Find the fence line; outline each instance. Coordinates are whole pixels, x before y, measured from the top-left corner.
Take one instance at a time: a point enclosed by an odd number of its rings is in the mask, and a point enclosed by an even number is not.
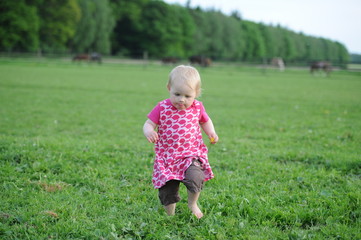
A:
[[[26,59],[40,61],[45,61],[48,59],[58,59],[64,61],[70,61],[75,54],[68,51],[47,52],[45,53],[38,51],[32,52],[0,52],[0,58],[19,59]],[[137,64],[145,64],[152,63],[161,64],[161,59],[154,59],[149,56],[148,52],[144,51],[139,57],[130,58],[130,57],[119,56],[103,55],[103,63],[114,63]],[[214,65],[239,65],[255,66],[267,68],[271,67],[271,59],[258,59],[260,60],[249,61],[245,61],[237,60],[239,61],[224,60],[214,61]],[[289,67],[295,67],[308,68],[311,61],[285,61],[285,65],[286,69]],[[360,71],[361,68],[359,64],[349,64],[350,66],[346,68],[351,71]],[[344,64],[342,64],[339,62],[332,62],[332,66],[336,69],[345,68]],[[188,64],[190,60],[186,59],[179,59],[179,63]]]

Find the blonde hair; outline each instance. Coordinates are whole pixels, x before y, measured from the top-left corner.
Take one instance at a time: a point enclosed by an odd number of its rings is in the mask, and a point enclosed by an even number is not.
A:
[[[186,84],[191,88],[195,90],[196,92],[196,97],[199,97],[201,94],[201,79],[199,73],[195,68],[191,66],[179,65],[172,70],[169,75],[169,81],[168,79],[167,87],[171,87],[173,82],[177,81],[181,81]]]

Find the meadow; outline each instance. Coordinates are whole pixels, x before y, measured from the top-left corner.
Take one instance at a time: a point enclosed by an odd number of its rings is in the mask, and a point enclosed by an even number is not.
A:
[[[168,97],[166,86],[168,74],[173,66],[124,64],[75,64],[59,61],[25,61],[0,59],[0,239],[228,239],[361,239],[361,74],[335,70],[329,78],[321,75],[311,76],[307,70],[287,68],[285,72],[240,66],[221,65],[208,68],[199,68],[203,83],[202,101],[213,121],[220,139],[216,145],[209,146],[209,159],[216,177],[206,184],[199,203],[205,216],[198,221],[187,208],[185,187],[181,188],[182,201],[177,205],[176,216],[167,217],[151,184],[153,152],[153,145],[147,142],[141,131],[148,113],[158,101]]]

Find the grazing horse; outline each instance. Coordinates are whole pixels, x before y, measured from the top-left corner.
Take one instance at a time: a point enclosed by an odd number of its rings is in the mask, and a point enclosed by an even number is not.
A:
[[[332,67],[330,63],[325,61],[316,61],[318,62],[313,62],[310,66],[310,73],[313,74],[314,74],[315,71],[324,71],[326,74],[328,76],[332,69]]]
[[[95,52],[91,54],[91,56],[90,61],[97,62],[100,64],[102,63],[102,61],[101,54],[97,53],[95,53]]]
[[[87,54],[79,54],[75,56],[74,56],[72,60],[73,62],[78,61],[88,61],[90,60],[90,56]]]
[[[169,64],[167,63],[171,64],[174,64],[178,62],[179,60],[178,58],[174,57],[166,57],[162,58],[162,63],[165,64]]]
[[[73,57],[72,61],[75,62],[79,62],[83,61],[88,62],[98,62],[100,64],[102,60],[101,59],[101,55],[97,53],[92,53],[91,55],[87,54],[79,54]]]
[[[278,58],[276,57],[272,59],[271,62],[271,66],[278,68],[280,71],[284,71],[285,70],[285,66],[284,62],[282,58]]]
[[[210,66],[212,62],[211,59],[203,56],[191,56],[189,59],[192,65],[193,64],[198,64],[204,67],[206,67]]]

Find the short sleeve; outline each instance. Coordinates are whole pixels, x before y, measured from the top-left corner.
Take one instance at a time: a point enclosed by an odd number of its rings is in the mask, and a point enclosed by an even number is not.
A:
[[[151,121],[158,125],[159,125],[160,113],[160,106],[158,103],[153,109],[147,116]]]
[[[205,109],[202,103],[200,105],[200,116],[199,121],[200,123],[204,123],[208,121],[209,119],[209,118],[208,114],[207,114]]]

